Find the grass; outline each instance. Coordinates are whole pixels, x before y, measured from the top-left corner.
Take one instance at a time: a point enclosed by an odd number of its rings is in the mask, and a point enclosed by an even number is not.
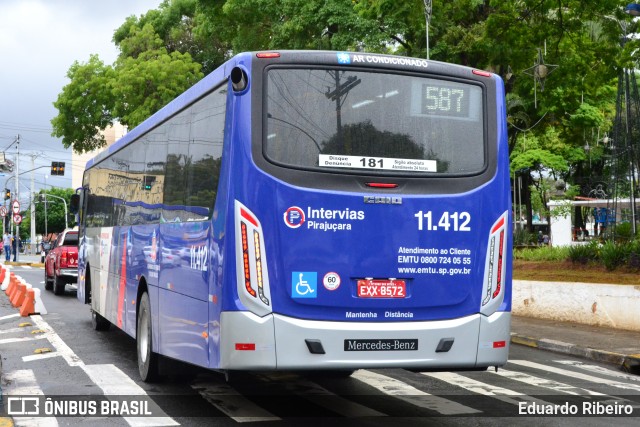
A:
[[[539,260],[534,260],[514,259],[513,264],[513,276],[515,280],[528,280],[562,282],[604,283],[609,284],[636,285],[640,285],[640,274],[638,271],[623,267],[619,267],[613,271],[608,270],[604,265],[592,263],[584,264],[576,263],[566,260],[553,260],[549,261]]]
[[[615,245],[611,243],[600,244],[596,240],[589,245],[566,247],[537,247],[514,250],[513,271],[513,277],[517,280],[531,280],[563,282],[604,283],[609,284],[640,285],[640,243],[631,243],[624,245]]]

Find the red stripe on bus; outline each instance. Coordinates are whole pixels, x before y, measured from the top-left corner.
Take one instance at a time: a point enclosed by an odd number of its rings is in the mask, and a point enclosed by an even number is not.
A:
[[[259,226],[256,219],[252,216],[245,210],[241,208],[240,210],[241,216],[251,223],[252,224],[257,228],[259,227]]]

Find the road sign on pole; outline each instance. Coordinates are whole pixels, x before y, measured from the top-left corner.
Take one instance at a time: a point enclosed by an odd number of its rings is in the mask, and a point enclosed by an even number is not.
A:
[[[20,204],[18,200],[16,198],[12,203],[12,210],[13,214],[19,214],[20,212]]]

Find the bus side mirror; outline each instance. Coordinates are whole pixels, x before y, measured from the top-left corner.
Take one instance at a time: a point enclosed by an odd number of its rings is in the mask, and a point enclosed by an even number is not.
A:
[[[72,194],[70,200],[70,209],[71,213],[76,214],[79,212],[80,199],[80,195],[78,194]]]

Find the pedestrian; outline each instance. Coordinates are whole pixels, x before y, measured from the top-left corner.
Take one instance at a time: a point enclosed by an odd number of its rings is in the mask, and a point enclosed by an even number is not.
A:
[[[5,259],[6,261],[10,261],[11,249],[11,243],[12,237],[11,239],[11,234],[7,232],[6,231],[3,237],[3,243],[5,255]]]
[[[537,238],[538,247],[543,245],[543,235],[542,231],[539,231]]]

